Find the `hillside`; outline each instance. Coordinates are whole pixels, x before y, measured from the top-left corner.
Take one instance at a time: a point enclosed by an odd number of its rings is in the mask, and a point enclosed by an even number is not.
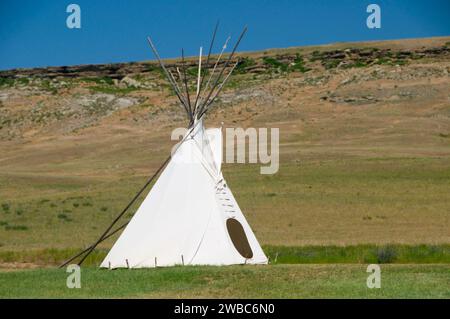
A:
[[[239,54],[240,64],[206,121],[207,126],[242,127],[280,127],[280,171],[272,176],[259,175],[259,165],[225,164],[224,174],[259,240],[264,245],[436,244],[450,244],[450,37],[363,43],[342,43],[323,46],[280,49]],[[158,67],[152,62],[129,63],[11,70],[0,73],[0,251],[43,248],[77,248],[86,246],[94,240],[167,156],[173,143],[170,139],[171,129],[186,126],[186,120]],[[188,59],[188,68],[194,84],[195,59]],[[169,67],[180,66],[180,60],[169,60]]]

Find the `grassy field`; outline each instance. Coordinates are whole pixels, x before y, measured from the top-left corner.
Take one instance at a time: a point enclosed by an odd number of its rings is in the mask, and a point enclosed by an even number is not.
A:
[[[450,66],[448,38],[443,38],[359,44],[355,43],[250,53],[255,61],[271,56],[272,66],[258,73],[249,74],[239,70],[206,120],[206,127],[229,127],[280,128],[280,170],[274,175],[260,175],[260,164],[224,164],[223,173],[251,227],[273,263],[267,267],[194,267],[133,271],[99,271],[94,268],[117,237],[104,241],[83,270],[84,289],[65,290],[65,271],[49,269],[93,242],[162,163],[174,142],[169,137],[172,130],[186,124],[167,85],[155,71],[131,76],[149,87],[116,86],[111,78],[38,80],[34,79],[0,82],[0,297],[218,297],[449,297],[450,191],[450,108],[448,89]],[[388,64],[379,59],[361,64],[346,53],[359,48],[392,56],[405,56],[404,51],[433,49],[440,47],[442,54],[390,59]],[[365,285],[367,263],[382,263],[385,273],[382,290],[368,290]],[[328,54],[334,50],[359,63],[357,67],[328,65]],[[301,70],[285,62],[279,71],[275,68],[284,53],[296,54],[304,60]],[[123,219],[129,221],[139,201]]]
[[[418,245],[376,245],[364,244],[366,245],[342,246],[263,246],[263,249],[271,264],[334,264],[338,263],[345,264],[368,264],[372,263],[381,264],[410,264],[414,263],[421,264],[450,264],[450,245],[428,245],[424,244]],[[38,267],[59,266],[73,256],[79,253],[81,249],[67,248],[63,249],[49,248],[44,249],[0,251],[0,264],[4,267],[12,266],[18,263],[26,267]],[[96,249],[85,261],[83,265],[90,266],[98,266],[105,257],[108,251],[107,249]],[[71,263],[78,262],[76,260]]]
[[[227,166],[224,173],[242,209],[262,244],[282,246],[315,245],[398,244],[444,244],[450,242],[450,182],[450,162],[447,157],[441,158],[420,157],[414,158],[357,158],[334,159],[305,159],[299,164],[283,161],[278,175],[270,176],[258,175],[258,166],[236,165]],[[106,176],[102,177],[42,176],[31,176],[27,174],[20,178],[16,175],[2,179],[4,192],[12,194],[0,209],[0,250],[83,247],[93,242],[100,233],[123,207],[145,180],[143,176],[128,177]],[[102,244],[103,248],[110,247],[114,238]],[[128,214],[124,220],[129,219],[132,214]]]
[[[206,126],[218,126],[223,121],[225,127],[274,127],[280,130],[280,168],[277,174],[268,176],[260,175],[260,164],[224,164],[224,175],[257,237],[263,245],[289,246],[383,244],[437,245],[450,243],[450,106],[448,100],[448,55],[433,59],[413,60],[404,65],[375,65],[358,68],[325,70],[310,60],[308,66],[312,70],[305,73],[263,74],[258,75],[238,74],[234,78],[237,84],[225,90],[215,109],[206,120]],[[58,97],[44,90],[28,95],[26,86],[0,88],[2,96],[7,96],[0,106],[1,131],[0,142],[0,251],[54,248],[84,248],[94,240],[163,161],[173,144],[169,137],[172,129],[186,124],[173,104],[175,99],[165,91],[143,89],[120,95],[97,96],[84,87],[83,81],[68,81],[68,88],[59,90]],[[390,48],[408,50],[421,44],[425,47],[445,44],[449,38],[412,41],[396,41],[370,44],[383,49]],[[114,101],[126,98],[136,104],[117,109]],[[343,48],[344,44],[322,47],[319,52]],[[256,79],[250,91],[244,85],[251,77]],[[365,48],[368,44],[347,44],[352,48]],[[129,219],[138,205],[134,205],[125,219]],[[103,249],[111,246],[113,238],[103,244]],[[299,52],[309,51],[313,48],[302,48]],[[59,115],[52,121],[54,111]],[[42,121],[34,119],[35,112]]]
[[[83,268],[81,272],[81,289],[67,289],[66,284],[67,273],[63,270],[47,269],[12,271],[0,271],[0,298],[171,298],[347,298],[450,298],[450,278],[448,265],[382,265],[381,270],[381,289],[369,289],[366,285],[367,275],[366,266],[338,264],[340,265],[285,265],[210,267],[183,267],[137,270],[101,270],[93,268]]]

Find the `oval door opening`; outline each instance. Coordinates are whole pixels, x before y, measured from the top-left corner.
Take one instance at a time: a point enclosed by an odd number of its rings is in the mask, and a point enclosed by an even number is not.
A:
[[[240,222],[233,218],[229,218],[226,222],[227,228],[230,238],[232,242],[237,251],[245,258],[249,259],[253,257],[253,253],[242,225]]]

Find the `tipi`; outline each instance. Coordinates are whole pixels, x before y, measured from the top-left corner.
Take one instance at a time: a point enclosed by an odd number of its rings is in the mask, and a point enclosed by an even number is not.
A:
[[[202,119],[237,64],[229,66],[235,51],[246,30],[245,28],[225,62],[221,61],[228,39],[208,75],[201,72],[202,56],[202,48],[200,52],[196,94],[190,94],[185,66],[184,55],[182,50],[182,70],[177,68],[177,77],[168,70],[160,58],[150,38],[148,40],[153,50],[189,119],[189,126],[182,140],[178,143],[160,176],[141,205],[101,264],[105,268],[136,268],[183,265],[267,264],[268,260],[230,190],[221,172],[222,156],[222,132],[221,128],[205,129]],[[206,63],[208,68],[217,28],[216,24]],[[110,236],[110,227],[94,246],[89,247],[88,255],[98,243]],[[203,80],[208,78],[205,86]],[[176,80],[181,82],[180,86]]]

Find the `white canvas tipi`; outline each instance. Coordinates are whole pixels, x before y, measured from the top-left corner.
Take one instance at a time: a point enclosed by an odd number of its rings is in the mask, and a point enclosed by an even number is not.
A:
[[[224,179],[221,172],[222,146],[222,136],[221,129],[206,129],[199,122],[195,129],[186,137],[124,231],[100,266],[111,268],[124,267],[134,268],[181,265],[215,265],[248,264],[267,264],[267,259]]]
[[[150,45],[189,120],[188,129],[184,137],[170,157],[95,243],[84,251],[67,261],[62,266],[84,254],[79,264],[81,264],[99,243],[110,237],[126,226],[123,232],[101,264],[101,267],[110,268],[126,267],[133,268],[184,265],[266,264],[268,261],[255,236],[242,213],[221,172],[222,156],[222,129],[205,129],[203,123],[204,116],[223,87],[238,62],[230,66],[235,51],[246,30],[242,32],[233,49],[224,62],[220,60],[227,46],[228,38],[215,62],[210,66],[211,53],[217,29],[216,25],[205,65],[208,72],[201,73],[202,59],[201,47],[196,81],[197,89],[195,94],[189,94],[190,87],[183,52],[181,69],[176,67],[177,81],[172,72],[167,69],[149,37]],[[168,163],[153,187],[129,223],[123,225],[113,230],[112,228],[167,162]]]

